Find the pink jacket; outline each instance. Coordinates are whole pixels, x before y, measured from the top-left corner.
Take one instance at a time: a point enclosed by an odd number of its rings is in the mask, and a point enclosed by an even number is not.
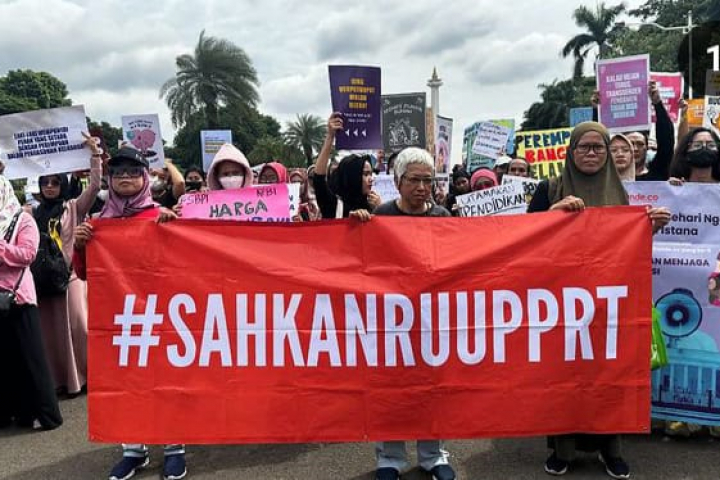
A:
[[[39,233],[36,222],[30,214],[22,212],[10,242],[10,244],[0,237],[0,288],[9,291],[13,290],[22,271],[26,269],[17,292],[17,304],[26,304],[37,305],[36,292],[33,277],[29,268],[36,256],[39,242]]]

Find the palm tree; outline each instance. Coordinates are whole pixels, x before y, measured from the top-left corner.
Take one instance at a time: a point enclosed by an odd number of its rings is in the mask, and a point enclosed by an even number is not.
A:
[[[309,167],[313,162],[314,152],[319,152],[323,144],[326,132],[326,128],[321,117],[309,114],[297,115],[297,120],[293,122],[288,122],[286,128],[284,135],[287,142],[291,145],[302,150]]]
[[[254,108],[259,101],[259,95],[256,88],[259,84],[257,73],[245,51],[227,40],[209,37],[202,31],[193,54],[184,54],[176,57],[177,75],[169,80],[160,88],[160,98],[164,97],[172,113],[172,121],[175,126],[180,126],[186,123],[193,113],[201,111],[209,128],[218,128],[218,110],[220,106],[232,103],[246,105]]]
[[[595,12],[584,6],[578,7],[574,12],[573,17],[577,26],[587,29],[587,32],[576,35],[562,48],[561,55],[566,59],[571,53],[575,60],[573,78],[582,78],[584,63],[590,51],[597,47],[598,51],[596,58],[604,58],[611,48],[610,40],[619,28],[615,24],[615,20],[626,8],[624,3],[607,8],[605,2],[600,2],[596,7]]]

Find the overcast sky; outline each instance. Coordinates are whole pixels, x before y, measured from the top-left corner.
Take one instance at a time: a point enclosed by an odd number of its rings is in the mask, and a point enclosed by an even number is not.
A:
[[[255,0],[144,0],[104,0],[92,2],[79,0],[0,0],[0,76],[12,69],[30,69],[52,73],[67,84],[74,104],[84,104],[88,116],[119,126],[122,114],[160,113],[164,137],[169,141],[174,134],[166,105],[157,97],[160,85],[175,74],[175,56],[192,51],[203,28],[207,35],[225,38],[246,50],[260,76],[261,111],[274,116],[284,124],[298,113],[312,113],[326,118],[330,112],[327,64],[355,64],[381,66],[383,93],[429,91],[425,85],[435,65],[445,85],[440,90],[440,114],[454,118],[453,162],[459,162],[462,130],[475,121],[496,118],[514,118],[520,123],[524,111],[540,96],[536,85],[570,77],[573,63],[558,54],[565,42],[580,31],[571,18],[573,10],[582,3],[594,8],[594,0],[465,0],[441,1],[419,0],[393,2],[374,0],[354,2]],[[640,0],[625,1],[632,8],[645,2]]]

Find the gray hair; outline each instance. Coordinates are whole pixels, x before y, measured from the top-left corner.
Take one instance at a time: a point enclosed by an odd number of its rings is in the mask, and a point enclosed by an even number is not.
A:
[[[433,157],[426,150],[416,147],[410,147],[402,150],[398,155],[394,165],[394,174],[395,182],[398,184],[403,175],[405,174],[409,165],[414,164],[418,164],[427,166],[431,168],[434,176],[435,172],[435,167]]]

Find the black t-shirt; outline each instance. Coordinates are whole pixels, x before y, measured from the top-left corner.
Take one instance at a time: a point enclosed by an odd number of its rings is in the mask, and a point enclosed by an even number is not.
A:
[[[374,210],[373,214],[377,215],[400,216],[411,216],[442,217],[450,217],[451,215],[449,211],[442,207],[428,202],[429,207],[423,214],[410,214],[403,211],[398,207],[396,200],[383,203]]]

